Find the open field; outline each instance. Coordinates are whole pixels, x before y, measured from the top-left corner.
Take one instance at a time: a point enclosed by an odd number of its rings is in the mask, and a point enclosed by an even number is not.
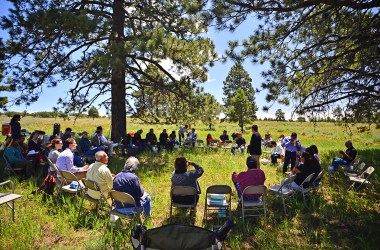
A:
[[[268,219],[248,220],[248,225],[244,233],[237,204],[237,198],[235,189],[233,199],[233,214],[235,226],[228,236],[224,245],[226,249],[377,249],[379,244],[380,222],[380,129],[374,129],[369,133],[357,133],[356,125],[351,127],[353,134],[350,138],[342,126],[336,126],[332,123],[319,123],[314,127],[313,123],[257,121],[262,136],[268,131],[276,138],[281,134],[288,135],[292,132],[297,132],[302,144],[306,146],[313,144],[318,145],[322,168],[326,169],[334,156],[338,156],[338,151],[344,149],[344,140],[351,139],[358,150],[358,156],[369,165],[374,166],[376,170],[372,178],[373,185],[369,188],[358,191],[346,191],[349,185],[347,180],[340,172],[334,176],[325,175],[323,182],[323,194],[315,195],[305,205],[300,197],[292,204],[288,215],[284,215],[281,202],[272,195],[268,193]],[[16,192],[23,195],[21,200],[16,201],[16,220],[13,224],[10,218],[10,211],[4,206],[0,207],[0,249],[131,249],[129,242],[130,227],[114,229],[109,227],[108,210],[104,208],[96,217],[91,205],[85,202],[85,207],[89,209],[81,215],[78,222],[77,217],[80,200],[67,195],[58,200],[54,197],[42,195],[28,195],[39,186],[41,180],[32,180],[19,183],[16,178],[12,178],[16,183]],[[171,153],[163,152],[157,154],[145,153],[138,157],[142,164],[138,173],[145,191],[152,195],[152,217],[143,223],[149,228],[156,227],[168,223],[169,207],[170,176],[174,168],[174,159],[179,156],[184,156],[204,167],[205,173],[199,180],[203,192],[199,201],[196,217],[185,222],[212,229],[213,224],[223,224],[217,219],[203,222],[204,194],[207,187],[214,184],[226,184],[234,187],[230,179],[233,171],[239,172],[245,170],[245,159],[247,155],[232,155],[228,152],[218,151],[204,151],[197,149],[184,150],[180,149]],[[98,119],[78,119],[73,126],[73,120],[68,121],[27,117],[21,119],[22,128],[26,128],[30,131],[37,129],[52,134],[53,124],[57,122],[61,124],[61,131],[70,126],[75,132],[87,131],[91,133],[101,124],[104,129],[104,135],[109,136],[110,120],[106,118]],[[239,129],[236,124],[223,123],[215,125],[215,131],[209,131],[207,126],[199,124],[195,126],[199,139],[205,139],[208,133],[217,138],[225,128],[229,134]],[[178,131],[178,127],[162,125],[147,125],[136,120],[127,120],[128,131],[144,130],[143,138],[152,126],[157,136],[165,128],[169,131]],[[268,165],[261,166],[267,176],[266,186],[277,184],[284,178],[279,168]],[[124,158],[115,156],[110,159],[109,168],[116,174],[123,168]],[[248,124],[243,137],[249,142],[250,132]],[[1,116],[0,122],[9,122],[9,118]],[[1,162],[0,172],[4,163]]]

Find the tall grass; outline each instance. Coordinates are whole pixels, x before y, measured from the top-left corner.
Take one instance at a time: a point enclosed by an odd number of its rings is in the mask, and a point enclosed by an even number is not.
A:
[[[270,122],[258,121],[262,135],[268,131],[273,135],[288,134],[294,131],[298,133],[302,143],[306,145],[316,144],[319,148],[323,167],[326,168],[337,151],[343,149],[345,139],[352,139],[360,157],[368,164],[374,165],[376,169],[372,186],[369,190],[347,191],[349,183],[340,173],[333,176],[326,175],[323,181],[324,195],[316,194],[304,204],[301,196],[291,202],[288,214],[284,215],[281,201],[271,194],[267,194],[268,218],[247,219],[245,231],[240,218],[241,213],[237,206],[237,199],[235,189],[233,196],[233,216],[235,224],[225,243],[225,249],[333,249],[377,249],[380,242],[378,238],[380,227],[379,181],[380,143],[377,139],[380,133],[380,129],[368,134],[355,134],[351,137],[344,133],[343,128],[329,123],[318,124],[316,129],[309,123],[300,123]],[[64,195],[59,199],[41,194],[30,195],[31,191],[37,188],[41,180],[31,180],[18,183],[17,178],[11,177],[16,183],[16,192],[23,195],[21,200],[16,201],[16,221],[12,223],[10,211],[4,206],[0,206],[0,249],[110,249],[131,249],[129,238],[130,230],[134,223],[126,221],[115,228],[110,226],[107,207],[103,207],[99,212],[94,211],[94,206],[85,201],[83,214],[77,219],[81,198]],[[152,197],[152,218],[143,221],[148,228],[157,227],[168,223],[170,200],[170,177],[174,168],[175,157],[183,156],[199,164],[205,169],[205,173],[199,180],[203,192],[198,203],[198,209],[194,220],[178,220],[183,223],[190,223],[210,229],[215,225],[220,225],[225,221],[216,218],[203,221],[205,191],[208,186],[215,184],[228,184],[234,189],[231,180],[232,171],[240,172],[246,169],[245,162],[246,154],[233,155],[229,152],[194,149],[181,149],[171,152],[145,153],[138,156],[141,166],[138,175],[144,188]],[[92,132],[98,125],[102,125],[107,136],[110,121],[106,119],[79,119],[74,126],[71,121],[58,121],[63,129],[69,126],[78,132],[85,131]],[[22,128],[45,130],[49,135],[52,131],[55,119],[40,119],[27,117],[21,120]],[[199,138],[205,138],[208,132],[217,138],[224,128],[230,132],[239,130],[235,124],[224,123],[215,125],[216,131],[209,131],[206,126],[200,125],[196,126]],[[277,184],[284,178],[279,167],[263,165],[267,186]],[[128,119],[129,130],[135,131],[141,128],[146,132],[153,127],[158,135],[162,129],[179,130],[174,126],[150,126]],[[117,173],[123,168],[125,158],[116,155],[110,159],[109,166],[112,172]],[[244,137],[249,141],[249,127]]]

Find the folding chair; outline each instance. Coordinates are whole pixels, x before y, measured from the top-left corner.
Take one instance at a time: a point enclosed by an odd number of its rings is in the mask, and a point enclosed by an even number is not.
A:
[[[323,196],[322,182],[322,178],[324,174],[324,170],[322,170],[317,176],[314,180],[313,183],[313,188],[316,193],[319,189],[320,189],[322,193]]]
[[[12,191],[11,193],[1,193],[0,191],[0,206],[4,204],[5,204],[11,209],[12,213],[12,219],[14,222],[14,216],[15,210],[14,201],[22,197],[22,195],[16,194],[14,192],[14,184],[12,181],[8,180],[7,181],[0,183],[0,186],[3,186],[10,183]]]
[[[210,145],[209,143],[208,148],[213,149],[217,149],[219,146],[219,140],[215,139],[213,139],[210,141]]]
[[[25,170],[22,168],[12,168],[12,167],[9,161],[5,155],[3,155],[4,161],[5,159],[5,164],[2,175],[1,179],[5,179],[4,178],[12,175],[17,176],[16,172],[22,172]]]
[[[304,179],[304,180],[297,188],[290,186],[293,190],[297,191],[302,193],[303,199],[304,203],[305,201],[305,195],[310,192],[311,188],[313,184],[314,183],[310,183],[311,179],[313,178],[315,174],[313,173],[312,173]],[[305,186],[309,184],[309,186],[307,187]]]
[[[276,195],[281,196],[283,204],[284,210],[285,215],[286,213],[285,199],[292,198],[294,194],[294,190],[290,189],[289,185],[293,182],[296,177],[296,175],[292,175],[284,181],[281,185],[277,185],[269,187],[269,190],[275,193]]]
[[[357,168],[352,170],[354,171],[345,171],[344,174],[346,177],[358,177],[362,174],[364,169],[366,165],[364,162],[362,162],[356,167]]]
[[[73,173],[63,170],[62,170],[59,172],[61,177],[61,183],[58,189],[58,193],[57,197],[59,197],[62,191],[72,194],[74,194],[76,195],[82,190],[83,186],[82,182],[80,180],[79,182],[77,178]],[[70,188],[70,184],[74,181],[78,182],[79,185],[75,188]]]
[[[227,140],[222,144],[221,149],[226,151],[229,150],[229,151],[231,150],[233,141],[229,140]]]
[[[187,208],[194,209],[194,211],[196,211],[197,199],[196,201],[197,195],[197,191],[194,187],[186,186],[176,186],[171,189],[171,195],[170,193],[171,198],[170,211],[170,217],[169,219],[171,223],[171,221],[173,212],[173,208]],[[194,201],[190,204],[183,204],[177,203],[173,201],[173,196],[194,196]]]
[[[249,186],[244,189],[240,199],[242,210],[243,227],[245,224],[245,217],[256,217],[262,215],[260,214],[253,214],[247,215],[246,212],[251,211],[263,211],[264,217],[266,220],[266,215],[265,196],[267,188],[267,187],[263,185],[260,185],[256,186]],[[252,194],[257,194],[261,195],[260,198],[253,200],[249,200],[242,198],[247,195],[251,195]]]
[[[121,218],[127,219],[129,220],[133,220],[137,218],[138,218],[141,223],[141,220],[140,213],[137,207],[134,199],[131,195],[127,193],[114,190],[110,191],[110,196],[112,200],[112,204],[110,208],[110,216],[115,215]],[[130,213],[126,214],[118,212],[116,209],[115,201],[117,201],[122,204],[126,207],[132,206],[131,209]]]
[[[78,218],[79,218],[83,205],[84,200],[86,200],[96,205],[97,212],[101,204],[105,204],[104,203],[108,205],[107,201],[107,197],[104,197],[103,193],[102,193],[100,188],[97,182],[84,178],[81,180],[83,184],[83,190],[84,194],[83,194],[81,203],[80,208],[78,214]],[[96,191],[94,192],[99,192],[100,196],[100,198],[98,199],[91,197],[88,193],[89,190]]]
[[[198,140],[196,140],[196,148],[203,149],[204,151],[205,146],[204,145],[204,141],[200,139]]]
[[[232,219],[231,202],[231,198],[232,190],[230,186],[226,185],[214,185],[209,187],[208,187],[206,191],[205,201],[204,216],[204,220],[207,220],[207,211],[214,210],[225,209],[229,211],[229,217],[230,221]],[[222,199],[218,202],[213,202],[213,195],[221,195]]]
[[[368,185],[372,184],[370,183],[372,182],[368,181],[369,178],[375,170],[374,167],[370,166],[358,177],[349,177],[350,181],[352,181],[353,182],[351,186],[347,189],[349,190],[354,187],[356,183],[360,183],[360,185],[355,189],[358,190],[363,184]]]

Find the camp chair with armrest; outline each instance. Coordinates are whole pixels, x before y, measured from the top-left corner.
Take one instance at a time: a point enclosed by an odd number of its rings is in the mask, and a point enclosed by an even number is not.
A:
[[[156,228],[147,229],[141,225],[136,225],[131,231],[131,242],[134,250],[147,250],[152,249],[178,250],[176,249],[185,250],[220,250],[223,246],[223,242],[226,238],[229,231],[233,225],[233,221],[228,221],[218,230],[213,231],[191,225],[172,224],[166,225]]]
[[[12,181],[8,180],[4,182],[2,182],[0,183],[0,187],[5,185],[10,184],[11,188],[11,193],[5,193],[0,192],[0,206],[4,204],[8,206],[11,209],[12,213],[12,220],[14,221],[15,208],[14,203],[15,200],[21,198],[22,196],[23,195],[15,194],[14,191],[14,184]]]
[[[173,208],[185,208],[194,209],[194,211],[196,211],[197,201],[197,191],[194,187],[186,186],[176,186],[171,189],[170,198],[171,196],[170,209],[170,218],[169,216],[170,223],[173,216]],[[194,199],[192,203],[190,204],[185,204],[177,203],[173,200],[173,196],[194,196]]]
[[[230,221],[232,219],[231,202],[231,198],[232,190],[230,186],[226,185],[215,185],[208,187],[206,190],[205,201],[204,216],[204,220],[207,220],[207,211],[214,210],[225,209],[229,211],[229,217]],[[214,197],[219,196],[218,198],[222,198],[217,201],[213,200],[213,195]]]
[[[353,182],[351,186],[347,189],[349,190],[352,189],[355,185],[355,184],[359,183],[360,185],[355,189],[358,190],[363,184],[365,185],[369,185],[372,183],[368,180],[371,175],[372,175],[375,170],[374,167],[370,166],[358,177],[349,177],[349,180]]]
[[[97,212],[101,204],[106,204],[108,205],[107,201],[107,197],[104,196],[97,182],[84,178],[81,180],[83,184],[83,194],[81,203],[80,208],[78,214],[78,218],[79,218],[83,205],[84,200],[86,200],[96,205]],[[89,195],[87,191],[91,190],[99,193],[100,197],[99,199],[94,198]]]
[[[293,191],[289,186],[291,182],[292,183],[296,177],[296,175],[293,175],[283,181],[281,185],[270,186],[269,189],[269,190],[282,198],[283,205],[284,209],[284,213],[286,214],[286,211],[285,200],[293,197],[294,193],[294,189]]]
[[[302,183],[296,188],[295,188],[291,186],[292,189],[301,193],[302,193],[303,199],[304,203],[305,201],[305,195],[309,193],[311,190],[313,186],[313,183],[310,183],[315,174],[316,173],[312,173],[304,179]],[[307,188],[306,185],[309,184],[309,185]]]
[[[240,199],[242,211],[243,226],[244,228],[245,222],[245,217],[256,217],[262,215],[260,214],[264,214],[264,218],[266,218],[266,213],[265,196],[267,188],[265,185],[258,185],[256,186],[248,186],[244,189]],[[251,200],[242,198],[247,195],[251,195],[253,194],[257,194],[261,195],[260,198]],[[254,214],[250,214],[248,215],[245,213],[249,211],[254,212]],[[263,213],[255,213],[259,211],[263,211]]]
[[[58,193],[57,197],[59,197],[61,195],[62,191],[68,193],[77,195],[82,189],[83,188],[83,184],[82,181],[78,181],[77,177],[72,173],[68,171],[62,170],[60,171],[59,171],[61,178],[61,183],[58,189]],[[70,188],[70,184],[74,181],[78,182],[79,186],[78,184],[76,188]]]
[[[112,204],[110,208],[110,215],[115,215],[121,218],[132,220],[138,219],[140,223],[141,221],[141,214],[138,209],[136,203],[134,199],[131,195],[127,193],[114,190],[110,191],[110,196],[112,200]],[[116,210],[115,201],[117,201],[123,204],[123,206],[128,207],[126,206],[131,207],[130,213],[127,214],[121,213]]]

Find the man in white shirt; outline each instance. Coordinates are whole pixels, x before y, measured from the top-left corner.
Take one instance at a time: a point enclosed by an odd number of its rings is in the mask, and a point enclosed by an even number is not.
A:
[[[271,161],[273,165],[277,164],[277,159],[279,158],[283,159],[284,157],[284,150],[280,143],[278,145],[275,141],[271,141],[270,143],[273,148],[271,155]]]
[[[100,151],[96,152],[95,156],[96,162],[91,165],[90,166],[86,176],[87,179],[94,181],[99,185],[101,192],[105,198],[108,198],[109,193],[112,189],[113,185],[113,178],[111,173],[108,167],[107,168],[108,160],[108,155],[103,151]],[[99,199],[100,197],[100,193],[96,191],[90,190],[88,190],[88,195],[95,199]]]

